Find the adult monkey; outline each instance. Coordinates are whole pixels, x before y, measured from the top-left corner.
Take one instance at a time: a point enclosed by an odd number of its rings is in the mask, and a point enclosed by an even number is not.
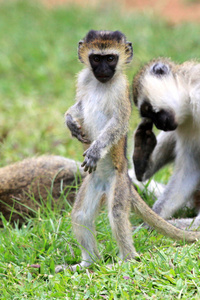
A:
[[[176,239],[186,240],[192,242],[200,237],[200,233],[182,231],[174,227],[158,216],[149,208],[139,196],[135,190],[128,175],[128,169],[126,155],[126,137],[128,129],[128,124],[131,113],[131,105],[129,97],[128,84],[126,77],[123,72],[125,65],[131,61],[133,55],[132,44],[126,40],[125,35],[118,31],[95,31],[93,30],[88,32],[85,38],[79,42],[78,55],[80,60],[85,66],[78,76],[76,103],[66,113],[66,123],[72,134],[74,136],[83,143],[88,143],[89,147],[83,154],[85,158],[82,165],[85,171],[90,171],[84,180],[78,194],[72,212],[72,221],[75,234],[82,251],[82,262],[70,267],[74,272],[78,267],[88,267],[93,261],[99,257],[95,237],[94,219],[99,209],[102,198],[106,199],[108,207],[108,214],[111,226],[119,247],[120,253],[120,257],[122,260],[134,258],[137,254],[132,242],[131,226],[129,220],[129,215],[131,204],[133,205],[135,211],[150,225],[156,228],[162,233]],[[56,270],[57,272],[67,267],[65,266],[57,266]]]
[[[146,180],[165,164],[175,159],[175,168],[174,173],[170,179],[164,192],[158,199],[153,206],[153,210],[166,219],[170,218],[178,209],[182,207],[193,197],[195,206],[199,211],[199,194],[198,190],[200,181],[200,128],[199,117],[200,107],[199,103],[200,99],[200,64],[195,62],[186,62],[180,65],[175,64],[171,60],[164,58],[160,58],[150,62],[141,69],[134,79],[133,86],[133,90],[134,102],[138,107],[143,120],[136,130],[135,139],[135,149],[133,158],[137,180]],[[152,130],[153,122],[157,128],[163,130],[158,136],[157,142]],[[185,223],[186,226],[191,223],[191,219],[182,219],[181,224]],[[197,227],[200,223],[200,214],[195,221]]]

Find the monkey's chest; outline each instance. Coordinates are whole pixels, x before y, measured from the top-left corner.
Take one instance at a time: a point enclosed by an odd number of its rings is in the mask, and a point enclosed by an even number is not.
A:
[[[106,98],[102,99],[95,99],[96,101],[93,99],[88,98],[90,99],[87,99],[87,103],[84,107],[83,113],[84,115],[83,129],[87,136],[91,141],[94,141],[99,135],[109,121],[112,116],[112,111],[113,111],[110,107]]]

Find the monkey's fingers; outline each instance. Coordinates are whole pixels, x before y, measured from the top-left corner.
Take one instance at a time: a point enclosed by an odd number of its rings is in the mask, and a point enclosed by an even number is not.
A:
[[[72,136],[77,138],[80,142],[87,144],[90,144],[91,143],[89,139],[85,138],[85,134],[82,133],[81,128],[81,127],[79,128],[73,125],[70,129],[71,131]]]
[[[152,131],[153,125],[153,123],[151,119],[147,118],[143,118],[137,129],[137,130],[141,130],[145,131],[150,130]]]
[[[70,130],[72,135],[72,136],[76,137],[80,135],[82,135],[81,129],[74,126],[73,127],[72,126]]]
[[[66,117],[66,124],[70,130],[73,137],[76,137],[80,142],[88,144],[91,142],[89,140],[84,137],[86,136],[82,133],[81,129],[81,125],[75,120],[74,120],[70,114],[67,114]]]
[[[87,157],[85,157],[85,159],[82,164],[81,166],[84,167],[84,171],[87,172],[87,170],[90,174],[91,173],[96,170],[96,163],[91,159]]]
[[[81,167],[84,167],[86,165],[87,161],[86,158],[81,165]]]
[[[76,137],[79,141],[86,144],[90,144],[92,142],[88,139],[83,137],[85,136],[81,134],[78,134]]]
[[[89,171],[87,172],[91,173],[95,171],[97,166],[96,165],[94,162],[91,162],[91,164],[89,168]]]
[[[88,165],[86,164],[84,168],[84,171],[87,172],[89,168],[89,173],[91,173],[91,172]]]
[[[135,139],[134,144],[135,142],[133,157],[133,161],[135,169],[135,173],[138,180],[142,181],[143,176],[148,168],[150,157],[157,143],[156,137],[151,129],[145,130],[140,130],[140,129],[136,131],[135,135]]]
[[[81,125],[75,120],[73,118],[70,114],[67,114],[65,117],[65,122],[69,129],[72,130],[81,129]]]
[[[86,156],[87,152],[88,152],[88,148],[83,154],[83,156]]]
[[[81,163],[81,167],[84,167],[84,170],[86,173],[89,167],[88,164],[88,159],[86,156],[82,164]]]
[[[134,141],[135,146],[134,149],[136,150],[138,149],[144,151],[149,152],[150,155],[152,151],[153,151],[157,143],[157,140],[155,134],[150,130],[145,131],[139,130],[137,130],[135,134]],[[143,153],[140,154],[143,155]]]

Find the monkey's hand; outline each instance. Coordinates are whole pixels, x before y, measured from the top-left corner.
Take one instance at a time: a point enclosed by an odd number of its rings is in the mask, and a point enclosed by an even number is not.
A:
[[[134,161],[135,172],[136,176],[139,181],[142,181],[143,176],[148,166],[150,156],[154,149],[157,143],[156,137],[152,131],[153,123],[150,119],[143,119],[141,123],[139,125],[136,131],[134,139],[135,144],[134,146],[133,163]]]
[[[75,120],[73,118],[70,114],[66,114],[65,116],[65,120],[66,124],[70,130],[73,137],[75,137],[81,142],[86,144],[90,144],[91,142],[86,138],[85,137],[85,133],[84,135],[81,129],[81,125]]]
[[[83,154],[84,157],[85,155],[85,158],[81,166],[84,167],[84,171],[86,172],[88,171],[90,173],[96,170],[98,160],[101,158],[100,151],[100,149],[96,143],[95,143],[89,147]]]

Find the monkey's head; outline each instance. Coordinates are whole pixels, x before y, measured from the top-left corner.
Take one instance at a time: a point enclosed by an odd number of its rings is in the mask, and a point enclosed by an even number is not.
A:
[[[135,77],[133,83],[133,95],[134,101],[139,110],[142,117],[151,119],[152,121],[158,129],[166,131],[171,131],[176,129],[178,125],[178,115],[174,112],[178,111],[181,98],[181,92],[179,88],[176,76],[175,68],[175,64],[167,59],[162,58],[152,61],[143,67]]]
[[[133,55],[132,43],[127,41],[125,35],[118,31],[98,31],[90,30],[84,39],[79,42],[78,49],[78,54],[79,60],[91,69],[96,79],[102,83],[106,83],[113,77],[115,73],[122,70],[127,63],[131,62]]]

